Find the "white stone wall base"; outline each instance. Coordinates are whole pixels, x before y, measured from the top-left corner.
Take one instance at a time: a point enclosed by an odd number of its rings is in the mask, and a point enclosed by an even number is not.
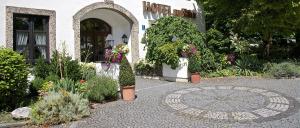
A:
[[[180,66],[175,69],[172,69],[171,66],[164,64],[163,65],[163,77],[165,80],[177,82],[188,82],[189,75],[188,68],[188,59],[186,58],[180,58],[179,65]]]

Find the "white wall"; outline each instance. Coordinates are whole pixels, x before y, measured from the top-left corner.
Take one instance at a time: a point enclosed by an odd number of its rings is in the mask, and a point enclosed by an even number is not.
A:
[[[6,14],[5,7],[7,6],[11,6],[31,8],[41,9],[56,10],[56,32],[57,48],[59,49],[61,46],[61,42],[65,41],[68,50],[70,55],[74,56],[75,51],[74,42],[73,20],[73,16],[81,9],[93,3],[98,2],[105,1],[103,0],[53,0],[49,1],[41,0],[1,0],[0,3],[0,45],[3,45],[5,41],[5,12]],[[139,42],[142,39],[144,32],[142,29],[142,24],[149,28],[148,21],[153,19],[144,18],[142,0],[114,0],[114,3],[120,5],[128,10],[136,17],[139,22]],[[163,4],[171,6],[171,10],[176,9],[180,10],[182,8],[191,9],[189,10],[197,9],[201,13],[203,12],[198,9],[196,2],[193,0],[189,1],[189,0],[146,0],[147,2]],[[202,17],[198,17],[194,21],[200,24],[199,28],[202,32],[205,30],[204,26],[204,22]],[[121,23],[124,25],[128,24],[121,18],[120,21],[122,22],[116,22],[115,21],[115,25],[120,27],[120,30],[125,31],[129,29],[116,23]],[[140,43],[140,57],[144,57],[146,52],[142,50],[144,46]],[[113,33],[114,37],[117,41],[122,33]],[[106,11],[102,13],[96,14],[100,17],[107,18],[110,16],[102,14]],[[107,12],[107,9],[106,12],[113,15],[118,15],[113,12]],[[115,32],[114,27],[112,32]],[[119,16],[113,18],[120,18]],[[109,24],[110,23],[114,23],[112,20]]]

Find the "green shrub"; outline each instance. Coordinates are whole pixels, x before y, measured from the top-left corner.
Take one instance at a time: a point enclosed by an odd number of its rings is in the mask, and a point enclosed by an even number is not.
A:
[[[162,72],[162,67],[158,64],[151,62],[149,62],[145,60],[141,60],[134,65],[135,73],[138,75],[153,76],[161,76]]]
[[[28,87],[27,83],[28,71],[28,65],[27,67],[24,57],[19,54],[11,49],[4,48],[0,48],[0,110],[6,109],[10,110],[15,108],[19,106],[20,101],[22,101],[24,96],[26,95],[26,90]]]
[[[118,85],[117,81],[113,80],[111,77],[103,76],[99,76],[92,78],[86,82],[88,90],[87,91],[87,95],[89,100],[92,101],[97,102],[101,102],[111,100],[115,100],[117,97]]]
[[[34,66],[34,68],[33,73],[35,77],[39,77],[40,78],[45,79],[49,74],[50,67],[48,63],[45,62],[44,58],[40,57],[36,62]]]
[[[258,59],[256,55],[242,55],[241,54],[240,59],[237,59],[236,64],[237,68],[243,70],[247,70],[245,69],[252,71],[261,71],[263,69],[263,65],[259,59]]]
[[[45,78],[45,81],[49,81],[56,82],[60,80],[60,77],[55,74],[51,73]]]
[[[222,32],[221,32],[216,29],[212,28],[208,30],[205,34],[205,41],[207,44],[208,48],[209,48],[213,51],[217,53],[229,53],[231,49],[230,48],[231,43],[229,39],[230,38],[225,37]]]
[[[295,63],[287,62],[282,62],[284,63],[275,64],[271,67],[268,73],[271,76],[277,78],[281,78],[285,77],[289,78],[294,77],[300,77],[300,67],[294,64]]]
[[[50,65],[51,71],[50,73],[56,74],[58,76],[63,78],[67,78],[71,79],[75,81],[79,80],[81,77],[81,71],[79,63],[77,60],[72,60],[72,58],[65,53],[65,51],[61,52],[63,53],[58,53],[58,51],[54,51],[51,59],[51,63]],[[60,59],[61,61],[61,62],[59,61]],[[60,67],[61,65],[61,69]]]
[[[203,40],[203,36],[198,30],[196,25],[190,21],[186,20],[185,19],[180,17],[169,16],[167,17],[163,17],[157,20],[154,25],[147,29],[143,42],[146,43],[147,52],[146,57],[147,60],[152,61],[159,63],[163,63],[165,61],[161,60],[160,53],[158,48],[166,44],[172,43],[172,37],[174,36],[184,44],[194,44],[197,48],[197,49],[201,50],[205,48],[205,44]],[[175,52],[178,54],[178,51],[173,51],[172,52],[172,56],[174,55],[175,57]],[[171,61],[176,59],[169,59]],[[172,50],[178,50],[176,49],[178,48],[174,49]],[[174,47],[172,46],[167,46],[170,47]]]
[[[42,78],[38,77],[34,77],[36,78],[32,81],[31,80],[33,90],[38,91],[42,88],[42,86],[46,81]]]
[[[201,60],[200,56],[196,54],[196,55],[189,57],[188,69],[190,73],[200,73],[202,69],[201,70],[201,65],[200,61],[201,63],[200,59]]]
[[[178,67],[179,65],[179,52],[180,42],[175,42],[177,43],[168,43],[163,45],[159,47],[158,48],[157,52],[158,56],[158,58],[160,61],[161,62],[171,66],[172,69],[174,69]]]
[[[127,56],[123,56],[120,66],[119,78],[119,82],[120,86],[130,86],[135,85],[135,75],[134,75],[131,67],[126,57]]]
[[[41,100],[39,101],[33,106],[31,114],[31,119],[34,124],[56,124],[68,122],[78,120],[82,118],[90,115],[89,106],[89,102],[87,99],[83,99],[80,95],[71,93],[64,90],[60,90],[59,92],[51,92]]]
[[[81,71],[79,72],[83,73],[81,75],[81,79],[84,80],[88,80],[96,76],[96,69],[94,67],[84,66],[86,65],[81,65],[81,69],[80,67]]]
[[[56,82],[54,82],[54,85],[51,90],[57,92],[62,89],[63,89],[69,92],[75,93],[79,85],[79,83],[75,83],[73,80],[69,79],[62,79]]]

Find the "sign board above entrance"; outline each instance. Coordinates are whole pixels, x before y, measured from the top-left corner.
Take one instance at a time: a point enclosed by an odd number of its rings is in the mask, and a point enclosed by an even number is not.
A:
[[[165,16],[167,15],[170,16],[170,15],[184,17],[192,18],[196,18],[196,13],[195,11],[182,8],[181,10],[173,9],[173,13],[171,13],[171,6],[162,4],[152,3],[144,1],[143,2],[143,10],[144,12],[148,12],[162,14]]]

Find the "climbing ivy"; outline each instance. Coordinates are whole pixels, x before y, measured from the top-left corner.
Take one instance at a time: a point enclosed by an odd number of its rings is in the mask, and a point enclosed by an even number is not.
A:
[[[165,63],[171,65],[172,68],[176,68],[178,65],[180,54],[179,56],[178,50],[184,44],[194,44],[197,48],[200,54],[201,58],[201,67],[198,67],[204,70],[210,70],[214,67],[210,67],[211,63],[214,63],[213,54],[210,54],[211,52],[206,46],[204,42],[204,35],[206,34],[200,32],[195,24],[190,21],[184,19],[180,17],[168,16],[170,17],[164,17],[157,20],[154,25],[147,29],[143,42],[146,46],[147,52],[146,57],[149,61],[153,61],[157,63]],[[177,41],[172,41],[173,36],[177,37]],[[178,41],[181,41],[179,46]]]

